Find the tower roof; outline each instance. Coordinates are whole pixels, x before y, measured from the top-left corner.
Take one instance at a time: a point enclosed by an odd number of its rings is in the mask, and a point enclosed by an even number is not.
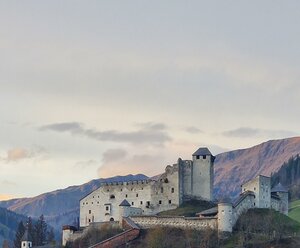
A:
[[[27,227],[25,231],[25,232],[21,240],[22,241],[32,241],[31,235],[29,233]]]
[[[279,182],[276,186],[271,189],[271,192],[283,192],[287,193],[288,191],[289,190],[285,187]]]
[[[208,148],[206,147],[200,147],[197,151],[192,154],[194,156],[198,156],[209,155],[213,156],[212,155]]]
[[[119,206],[131,206],[127,200],[125,198],[120,204]]]

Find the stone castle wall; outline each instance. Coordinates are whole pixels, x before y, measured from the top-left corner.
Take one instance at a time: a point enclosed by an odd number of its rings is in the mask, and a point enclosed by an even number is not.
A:
[[[217,218],[206,218],[190,217],[192,218],[184,217],[177,217],[151,216],[134,216],[129,218],[131,219],[131,220],[143,229],[154,228],[152,227],[161,226],[173,227],[187,229],[203,230],[209,228],[213,229],[217,229]]]

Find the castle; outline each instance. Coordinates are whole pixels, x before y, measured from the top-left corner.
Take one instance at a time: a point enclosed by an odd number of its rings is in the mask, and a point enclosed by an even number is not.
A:
[[[191,199],[204,199],[211,202],[213,195],[213,163],[215,158],[207,148],[199,148],[193,155],[193,160],[184,160],[178,159],[177,164],[167,166],[164,173],[146,180],[139,181],[112,183],[103,185],[80,200],[80,227],[86,227],[92,222],[115,221],[120,221],[121,215],[120,216],[119,205],[125,199],[131,206],[129,215],[152,215],[162,211],[176,208],[184,201]]]
[[[260,175],[242,185],[242,191],[238,199],[233,203],[226,201],[220,201],[217,207],[199,213],[197,217],[190,218],[182,217],[168,217],[167,220],[162,217],[156,216],[157,213],[179,207],[184,202],[193,199],[197,199],[213,201],[214,156],[211,153],[208,148],[199,148],[192,156],[192,160],[183,160],[179,158],[176,164],[167,166],[164,173],[145,180],[137,181],[110,183],[103,184],[98,188],[80,200],[80,229],[85,228],[95,223],[112,222],[116,221],[121,223],[123,218],[129,217],[131,220],[142,228],[147,228],[157,225],[161,225],[174,226],[184,228],[203,229],[208,227],[219,230],[221,232],[232,232],[232,228],[240,215],[245,211],[251,208],[272,208],[284,214],[288,215],[288,191],[280,184],[271,189],[271,182],[270,177]],[[76,237],[74,228],[66,225],[63,229],[63,244]]]

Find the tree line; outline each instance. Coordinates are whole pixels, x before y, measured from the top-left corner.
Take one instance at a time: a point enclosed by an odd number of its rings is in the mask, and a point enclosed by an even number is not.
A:
[[[41,215],[37,221],[34,221],[29,217],[26,224],[24,225],[23,221],[20,221],[17,230],[14,242],[14,248],[20,248],[21,246],[21,240],[27,228],[29,236],[31,239],[33,247],[34,246],[41,246],[48,243],[55,243],[55,239],[54,230],[53,228],[48,226],[45,220],[43,215]]]
[[[283,164],[279,170],[271,175],[271,180],[272,188],[280,182],[283,185],[289,188],[289,192],[291,200],[292,199],[299,199],[300,197],[300,158],[299,153],[298,155],[291,157],[288,161]]]

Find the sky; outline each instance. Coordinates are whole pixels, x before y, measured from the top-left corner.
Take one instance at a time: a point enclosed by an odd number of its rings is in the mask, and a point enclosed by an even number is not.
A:
[[[163,172],[166,165],[176,163],[178,158],[191,159],[191,154],[200,147],[207,146],[214,155],[230,150],[249,147],[271,139],[287,138],[300,135],[300,110],[299,106],[300,86],[300,48],[300,1],[258,1],[170,1],[118,0],[104,1],[51,0],[39,1],[1,0],[0,8],[0,199],[34,196],[46,192],[84,183],[96,178],[141,173],[152,176]]]

